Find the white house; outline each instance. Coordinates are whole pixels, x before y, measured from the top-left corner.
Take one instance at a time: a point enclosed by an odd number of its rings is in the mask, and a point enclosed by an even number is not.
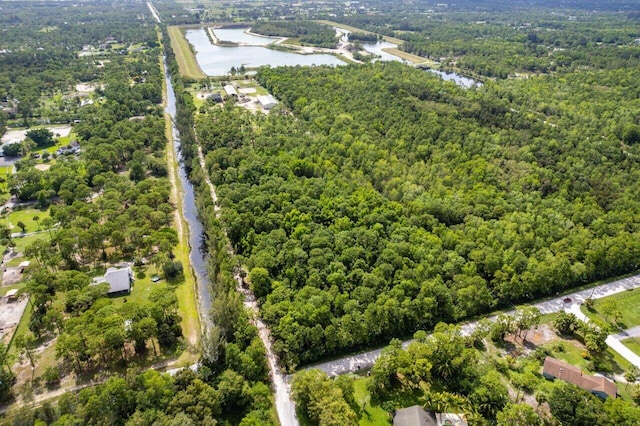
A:
[[[261,106],[264,110],[269,110],[278,103],[277,102],[277,101],[271,94],[264,96],[258,96],[258,101]]]
[[[109,294],[123,292],[130,292],[134,278],[133,272],[130,267],[120,268],[112,268],[108,268],[104,276],[95,278],[93,283],[94,285],[106,282],[110,287],[106,294]]]

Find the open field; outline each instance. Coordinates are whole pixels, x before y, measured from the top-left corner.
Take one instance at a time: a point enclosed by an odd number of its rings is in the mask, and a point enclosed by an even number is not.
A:
[[[389,416],[385,410],[378,405],[372,405],[371,396],[366,387],[369,380],[369,378],[363,377],[355,378],[354,385],[354,394],[357,405],[363,409],[362,417],[359,422],[359,426],[373,426],[389,424]]]
[[[42,229],[40,225],[42,220],[49,217],[49,210],[43,210],[28,208],[29,209],[11,211],[8,216],[0,218],[0,224],[5,224],[11,227],[12,232],[21,232],[21,229],[17,225],[18,222],[22,222],[26,226],[25,231],[27,233],[34,232]],[[38,217],[38,221],[33,219]]]
[[[635,337],[631,337],[622,341],[622,343],[634,352],[635,354],[640,355],[640,338]]]
[[[200,79],[208,77],[200,68],[192,51],[180,27],[172,26],[168,28],[171,41],[171,46],[173,47],[179,67],[180,72],[183,76],[195,79]]]
[[[8,142],[16,141],[20,141],[24,140],[28,131],[33,129],[25,129],[17,130],[13,129],[8,131],[1,137],[0,141],[4,144]],[[51,131],[54,135],[54,137],[68,137],[71,131],[71,126],[46,126],[47,129]]]

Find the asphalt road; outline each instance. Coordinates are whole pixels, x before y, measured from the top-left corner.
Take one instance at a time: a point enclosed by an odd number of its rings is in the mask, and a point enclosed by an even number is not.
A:
[[[531,305],[538,308],[542,314],[554,313],[573,306],[578,306],[588,298],[599,299],[628,290],[640,287],[640,275],[636,275],[588,289],[576,292],[533,304]],[[309,366],[308,369],[314,368],[322,370],[330,376],[335,376],[352,372],[362,369],[370,369],[380,355],[382,348],[377,349]],[[474,321],[461,325],[463,335],[470,333],[477,327],[478,322]],[[623,347],[621,354],[627,358],[626,347],[610,335],[608,340],[614,340],[611,347],[618,351],[619,346]],[[638,363],[640,369],[640,358],[627,349],[637,359],[631,358]],[[411,340],[403,342],[403,347],[409,346]],[[491,316],[489,320],[495,320],[496,316]],[[512,315],[515,311],[506,312]]]

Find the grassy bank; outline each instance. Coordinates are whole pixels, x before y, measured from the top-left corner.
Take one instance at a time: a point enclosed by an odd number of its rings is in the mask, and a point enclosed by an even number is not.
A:
[[[399,50],[398,48],[383,48],[382,50],[387,53],[408,61],[416,65],[425,65],[431,68],[439,68],[440,64],[437,62],[430,59]]]
[[[196,294],[196,281],[190,266],[188,236],[188,226],[184,218],[181,200],[182,189],[179,177],[178,164],[173,147],[171,121],[167,116],[166,125],[166,131],[169,142],[167,149],[167,159],[172,180],[172,186],[171,201],[176,207],[175,223],[179,238],[179,242],[174,251],[176,257],[184,266],[184,280],[176,289],[183,333],[188,343],[188,347],[177,361],[177,365],[187,365],[197,360],[197,352],[200,340],[201,327]]]
[[[207,76],[198,65],[194,54],[180,27],[172,26],[167,28],[171,39],[171,45],[176,55],[176,59],[178,63],[181,74],[186,77],[194,79],[199,79],[206,78]]]
[[[345,29],[352,32],[356,32],[366,34],[378,34],[369,31],[347,25],[331,21],[325,20],[318,20],[314,22],[316,22],[334,27]],[[403,44],[405,41],[394,37],[383,36],[383,40],[392,43],[399,45]]]

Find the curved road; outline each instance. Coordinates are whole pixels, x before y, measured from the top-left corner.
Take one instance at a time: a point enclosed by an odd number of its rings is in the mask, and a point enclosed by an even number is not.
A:
[[[631,289],[640,288],[640,274],[618,280],[592,288],[568,294],[552,299],[530,305],[537,307],[542,314],[558,312],[571,305],[578,306],[588,298],[599,299]],[[335,376],[357,371],[361,368],[364,369],[371,368],[380,355],[382,348],[373,350],[350,356],[309,366],[307,369],[313,368],[322,370],[330,376]],[[461,324],[462,334],[469,334],[477,327],[478,321]],[[617,346],[624,346],[616,339],[611,335],[607,341],[614,340],[613,345],[617,351]],[[408,346],[411,340],[403,342],[403,347]],[[491,316],[489,320],[495,320],[498,316]],[[516,311],[508,311],[507,314],[513,315]],[[571,302],[564,303],[563,301],[571,298]],[[636,357],[640,365],[640,357]]]

